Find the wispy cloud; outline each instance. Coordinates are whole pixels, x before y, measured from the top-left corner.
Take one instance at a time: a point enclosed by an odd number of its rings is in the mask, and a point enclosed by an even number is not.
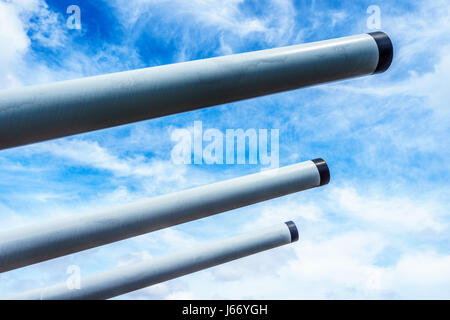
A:
[[[229,54],[247,46],[246,41],[255,42],[262,42],[266,45],[273,46],[286,44],[295,37],[295,10],[291,1],[283,0],[272,0],[259,4],[242,0],[222,1],[215,0],[209,1],[196,0],[190,1],[145,0],[147,1],[131,1],[130,6],[123,6],[120,1],[114,1],[114,6],[118,12],[121,22],[125,29],[129,31],[133,30],[135,39],[151,29],[151,36],[175,47],[177,52],[174,52],[175,60],[181,61],[191,59],[200,53]],[[190,21],[181,25],[180,21]]]

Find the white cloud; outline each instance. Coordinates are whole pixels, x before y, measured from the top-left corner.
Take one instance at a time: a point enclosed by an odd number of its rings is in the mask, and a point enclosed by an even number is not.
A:
[[[382,270],[381,275],[382,282],[381,286],[392,291],[399,291],[404,292],[403,297],[407,297],[411,299],[428,299],[432,298],[443,299],[448,299],[448,289],[450,286],[450,273],[445,271],[450,270],[450,255],[438,254],[432,251],[426,251],[422,252],[412,252],[402,257],[394,267]]]
[[[54,142],[50,142],[29,147],[29,151],[33,153],[44,153],[71,161],[79,165],[108,171],[119,177],[127,176],[125,177],[135,176],[144,179],[149,176],[157,178],[152,182],[157,182],[161,180],[168,181],[184,181],[185,166],[177,166],[168,161],[148,160],[145,156],[138,155],[131,157],[120,157],[114,154],[109,150],[101,146],[95,141],[73,139]]]
[[[195,299],[195,297],[192,292],[186,291],[180,291],[169,294],[166,298],[168,300],[190,300]]]
[[[23,62],[23,57],[29,48],[30,44],[30,41],[19,17],[19,13],[17,8],[11,4],[0,2],[0,47],[2,48],[0,51],[0,84],[3,87],[13,86],[20,82],[15,73],[16,68]]]
[[[63,18],[55,12],[51,11],[45,1],[41,0],[30,0],[26,1],[22,0],[13,0],[12,3],[17,9],[23,25],[27,30],[31,39],[46,47],[51,48],[61,46],[67,41],[67,30],[64,26]]]
[[[44,0],[10,0],[0,3],[0,56],[0,84],[3,88],[7,88],[58,81],[134,68],[142,64],[134,47],[105,43],[100,50],[92,50],[90,42],[74,42],[76,35],[88,31],[84,30],[69,33],[66,24],[67,17],[51,9]],[[44,48],[60,58],[50,62],[44,57],[36,55],[36,47]]]
[[[417,232],[431,229],[436,232],[441,231],[448,227],[448,223],[441,221],[440,216],[443,210],[438,203],[429,203],[407,197],[394,197],[384,194],[378,195],[375,197],[364,197],[357,193],[355,189],[351,188],[340,189],[336,188],[330,191],[330,196],[336,199],[343,215],[346,216],[350,215],[352,219],[356,219],[364,221],[372,226],[376,225],[383,229],[388,234],[394,233]]]
[[[150,28],[154,28],[156,37],[160,37],[166,40],[176,40],[179,51],[179,60],[186,60],[190,58],[190,50],[202,50],[199,45],[208,43],[213,39],[218,39],[221,44],[217,54],[231,54],[242,39],[260,37],[263,41],[272,46],[286,44],[293,38],[297,36],[294,32],[295,20],[295,11],[292,2],[288,0],[270,0],[262,8],[262,15],[253,15],[243,9],[244,1],[240,0],[223,1],[217,0],[204,1],[200,0],[187,1],[149,0],[141,1],[133,0],[125,5],[119,1],[115,1],[114,4],[120,15],[122,24],[126,30],[132,30],[138,34]],[[178,23],[182,21],[191,21],[185,25]],[[160,25],[168,25],[163,29]],[[159,27],[153,27],[156,23]]]
[[[407,66],[411,63],[419,68],[428,59],[432,59],[439,53],[435,50],[450,39],[450,35],[447,31],[450,27],[450,22],[448,18],[450,14],[450,8],[447,1],[443,0],[429,1],[416,3],[411,12],[403,11],[399,14],[398,10],[392,2],[386,8],[386,10],[382,10],[383,23],[383,27],[387,27],[389,32],[393,37],[396,42],[401,42],[401,47],[397,47],[396,58],[395,64]]]

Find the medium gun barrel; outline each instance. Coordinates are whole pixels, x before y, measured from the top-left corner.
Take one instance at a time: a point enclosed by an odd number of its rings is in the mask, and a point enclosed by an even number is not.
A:
[[[37,289],[17,295],[8,297],[5,299],[34,300],[58,300],[107,299],[185,275],[218,265],[263,251],[294,242],[298,240],[298,231],[296,225],[290,221],[285,223],[276,225],[265,229],[216,242],[185,252],[178,253],[128,266],[119,267],[103,273],[86,277],[81,279],[79,289],[71,289],[64,283],[42,289]]]
[[[308,161],[216,183],[119,206],[103,211],[80,216],[78,215],[52,221],[44,225],[27,227],[9,231],[5,234],[0,234],[0,273],[10,270],[132,237],[160,229],[205,217],[307,189],[320,186],[328,183],[330,178],[328,166],[322,159]]]
[[[187,62],[40,85],[13,89],[0,92],[0,149],[4,149],[129,123],[246,99],[333,81],[377,73],[387,70],[392,61],[393,51],[392,43],[387,35],[381,32],[376,32],[316,42]]]

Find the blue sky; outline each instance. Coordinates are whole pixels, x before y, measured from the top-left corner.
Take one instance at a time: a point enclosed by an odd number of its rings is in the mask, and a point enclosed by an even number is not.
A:
[[[381,29],[391,36],[395,49],[393,65],[386,73],[293,91],[7,150],[0,151],[0,230],[47,220],[61,215],[78,215],[104,207],[260,171],[260,165],[174,165],[169,155],[175,143],[169,139],[175,128],[191,128],[196,120],[202,121],[204,128],[280,129],[280,166],[320,157],[328,161],[333,179],[328,186],[296,194],[6,273],[0,275],[0,295],[65,281],[67,266],[79,265],[83,276],[106,270],[117,265],[134,262],[286,220],[295,220],[301,229],[300,242],[120,297],[140,299],[215,298],[321,298],[450,298],[450,278],[449,193],[450,81],[450,4],[446,1],[294,1],[282,0],[260,1],[167,1],[163,0],[83,1],[14,0],[0,2],[0,83],[4,89],[119,71],[326,39],[367,32],[367,7],[378,5],[381,11]],[[66,9],[71,3],[81,7],[82,30],[68,30]]]

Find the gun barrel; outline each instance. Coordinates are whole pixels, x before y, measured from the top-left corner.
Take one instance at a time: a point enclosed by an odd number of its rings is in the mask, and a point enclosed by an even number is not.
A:
[[[285,223],[281,223],[265,229],[241,235],[209,244],[200,247],[186,252],[177,253],[128,266],[119,267],[103,273],[89,276],[81,279],[79,289],[68,288],[67,284],[63,283],[47,288],[34,290],[14,296],[7,297],[6,299],[35,300],[50,300],[55,299],[59,300],[106,299],[114,297],[162,282],[218,265],[263,251],[294,242],[298,240],[298,231],[296,225],[290,221]]]
[[[381,31],[329,40],[213,58],[123,72],[8,90],[0,92],[0,149],[8,148],[120,125],[124,124],[275,93],[327,82],[361,76],[385,71],[391,63],[393,54],[392,44],[388,36]]]
[[[124,205],[103,211],[80,216],[73,216],[55,220],[39,226],[32,226],[9,231],[0,235],[0,272],[6,271],[103,245],[215,214],[238,208],[303,190],[320,186],[328,183],[330,178],[328,166],[321,158],[300,163],[195,188],[140,201],[135,203]]]

